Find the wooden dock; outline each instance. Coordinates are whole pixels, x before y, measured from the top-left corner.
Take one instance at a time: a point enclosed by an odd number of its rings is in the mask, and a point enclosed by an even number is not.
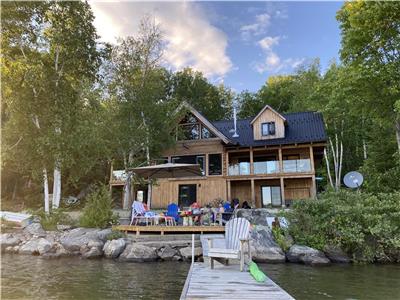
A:
[[[141,232],[145,232],[147,233],[151,232],[160,233],[162,236],[165,233],[201,233],[199,234],[208,233],[225,233],[225,226],[175,226],[153,225],[146,226],[128,225],[119,225],[117,226],[113,226],[113,229],[128,232],[136,232],[136,235],[140,235]]]
[[[194,263],[190,268],[180,299],[183,300],[192,300],[219,299],[217,300],[244,299],[283,300],[295,299],[269,278],[263,283],[256,282],[249,272],[239,272],[239,265],[233,265],[225,266],[217,263],[212,271],[206,263]]]

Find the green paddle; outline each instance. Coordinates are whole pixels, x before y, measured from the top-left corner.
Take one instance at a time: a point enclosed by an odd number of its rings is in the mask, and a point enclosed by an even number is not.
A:
[[[263,282],[266,280],[267,276],[260,270],[255,262],[250,262],[249,267],[250,274],[252,275],[257,282]]]

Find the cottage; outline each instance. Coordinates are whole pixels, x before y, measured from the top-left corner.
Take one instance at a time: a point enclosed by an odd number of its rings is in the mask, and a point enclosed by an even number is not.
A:
[[[322,115],[316,112],[305,112],[281,114],[267,105],[253,118],[238,120],[227,120],[211,122],[189,105],[185,104],[189,112],[181,121],[177,133],[177,142],[174,148],[165,151],[163,158],[165,162],[199,164],[202,171],[202,176],[182,178],[167,178],[159,179],[152,189],[152,208],[165,208],[169,203],[178,201],[179,205],[185,207],[196,201],[202,206],[218,198],[229,201],[236,198],[242,202],[246,201],[254,207],[276,207],[287,206],[298,199],[310,198],[316,196],[315,166],[322,160],[327,138]]]

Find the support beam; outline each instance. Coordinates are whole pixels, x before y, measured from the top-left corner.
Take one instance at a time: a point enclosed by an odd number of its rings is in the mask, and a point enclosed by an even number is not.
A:
[[[225,168],[226,172],[225,170],[226,174],[224,175],[228,176],[229,174],[229,152],[226,152],[225,159]]]
[[[227,200],[230,202],[232,200],[231,193],[231,181],[229,180],[227,180]]]
[[[315,173],[314,158],[313,147],[314,146],[311,146],[309,147],[310,155],[311,171],[314,175]]]
[[[253,153],[253,149],[254,148],[250,147],[250,174],[254,174],[254,164]]]
[[[279,160],[279,173],[283,173],[283,161],[282,156],[283,158],[282,154],[282,150],[281,146],[278,150]]]
[[[254,179],[251,179],[251,199],[252,205],[250,206],[254,207],[258,206],[256,205],[255,192],[255,184]]]
[[[280,179],[281,195],[282,207],[285,207],[285,192],[284,183],[284,179],[282,176]]]
[[[205,155],[205,171],[204,169],[205,173],[205,176],[208,176],[209,175],[208,171],[209,172],[208,168],[209,164],[209,155],[207,152]]]
[[[317,194],[316,187],[316,179],[314,174],[311,179],[312,183],[311,181],[310,194],[311,198],[316,198],[316,192]]]

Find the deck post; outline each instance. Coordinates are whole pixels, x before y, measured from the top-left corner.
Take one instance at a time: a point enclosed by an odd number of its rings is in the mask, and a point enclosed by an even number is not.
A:
[[[311,198],[316,198],[316,179],[315,177],[317,176],[313,175],[312,174],[311,181],[312,181],[311,184],[311,189],[310,194]]]
[[[283,167],[282,151],[282,147],[280,146],[278,150],[279,160],[279,173],[283,173],[284,172]]]
[[[232,200],[231,197],[231,181],[229,180],[227,180],[227,197],[228,199],[226,200],[230,201]]]
[[[282,207],[285,207],[285,197],[284,182],[284,177],[280,177],[280,181],[281,193],[281,199]]]
[[[310,159],[311,171],[314,175],[315,173],[314,158],[313,148],[311,145],[309,148],[310,154]]]
[[[253,149],[254,148],[250,147],[250,174],[254,174],[254,162],[253,153]]]
[[[258,206],[256,205],[255,196],[255,184],[254,179],[249,180],[251,181],[251,200],[253,208],[254,206]]]

